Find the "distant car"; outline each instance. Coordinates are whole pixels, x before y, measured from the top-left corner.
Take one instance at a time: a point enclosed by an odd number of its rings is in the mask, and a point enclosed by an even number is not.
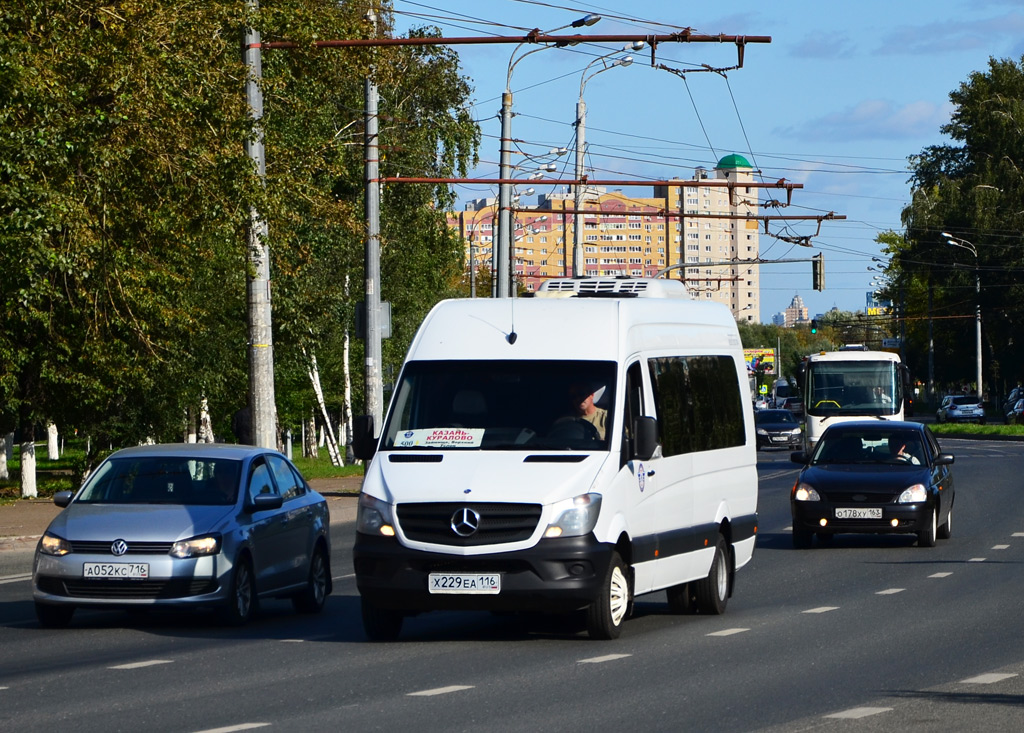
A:
[[[945,395],[942,400],[936,414],[937,423],[954,422],[976,422],[980,424],[985,424],[986,420],[985,410],[981,398],[974,395]]]
[[[38,621],[48,628],[68,625],[77,607],[156,608],[216,608],[226,623],[239,626],[251,618],[261,598],[290,597],[299,612],[319,612],[331,590],[329,512],[325,498],[310,488],[294,465],[279,452],[247,446],[215,444],[171,444],[130,448],[112,453],[76,492],[58,492],[53,501],[64,509],[51,523],[37,545],[33,567],[33,593]]]
[[[1002,405],[1002,414],[1005,416],[1009,414],[1017,403],[1022,399],[1024,399],[1024,387],[1018,386],[1011,390],[1007,398]]]
[[[1017,400],[1009,409],[1009,410],[1005,416],[1005,422],[1008,424],[1020,424],[1024,423],[1024,398]]]
[[[812,454],[796,451],[790,458],[803,466],[791,493],[792,535],[794,547],[801,549],[809,548],[816,533],[820,539],[843,533],[916,533],[919,547],[933,547],[936,540],[950,538],[955,491],[952,469],[954,455],[942,452],[932,431],[924,424],[902,421],[855,421],[833,425],[824,432]]]
[[[776,447],[792,449],[798,448],[802,442],[802,430],[800,424],[788,409],[768,409],[757,411],[754,415],[757,449]]]

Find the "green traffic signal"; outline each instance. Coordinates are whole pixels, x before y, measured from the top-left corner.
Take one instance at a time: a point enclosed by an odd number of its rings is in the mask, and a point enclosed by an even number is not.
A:
[[[811,331],[812,335],[817,333],[817,324],[816,320],[812,319],[811,322]]]

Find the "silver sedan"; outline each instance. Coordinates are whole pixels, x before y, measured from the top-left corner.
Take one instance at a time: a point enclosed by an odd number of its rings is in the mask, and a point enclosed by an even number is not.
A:
[[[112,453],[76,492],[60,492],[53,500],[65,509],[53,520],[37,546],[33,568],[33,593],[37,617],[43,626],[53,627],[69,625],[76,607],[158,608],[163,607],[215,607],[226,624],[242,625],[253,616],[261,598],[290,598],[299,612],[319,612],[331,590],[329,512],[325,498],[310,488],[294,465],[279,452],[255,447],[217,444],[169,444],[129,448]]]

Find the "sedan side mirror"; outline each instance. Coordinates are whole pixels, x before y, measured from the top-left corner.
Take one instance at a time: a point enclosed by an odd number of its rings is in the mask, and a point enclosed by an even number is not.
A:
[[[945,453],[939,453],[934,462],[935,465],[949,465],[953,464],[955,460],[955,456],[953,454]]]
[[[70,491],[62,491],[54,493],[53,500],[54,504],[59,507],[67,507],[72,499],[74,492]]]
[[[803,451],[797,451],[790,454],[792,455],[790,457],[791,462],[803,465],[807,465],[809,461],[809,456],[807,452]]]
[[[250,504],[254,512],[273,510],[280,509],[283,505],[283,498],[280,494],[270,493],[262,493],[252,497]]]

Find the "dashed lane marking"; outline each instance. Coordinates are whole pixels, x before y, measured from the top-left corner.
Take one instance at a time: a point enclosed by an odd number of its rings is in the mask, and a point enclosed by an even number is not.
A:
[[[953,572],[940,572],[927,576],[930,578],[943,578],[951,576]]]
[[[263,722],[259,723],[254,722],[252,723],[243,723],[230,726],[220,727],[196,732],[199,733],[234,733],[238,731],[252,730],[253,729],[269,726],[271,724]]]
[[[750,630],[749,628],[731,628],[707,634],[707,636],[728,636],[741,633],[746,632]]]
[[[464,690],[473,689],[473,686],[453,685],[451,686],[437,688],[410,693],[406,696],[432,696],[446,694]]]
[[[602,656],[579,660],[578,664],[596,664],[630,657],[632,654],[611,654]]]
[[[838,610],[839,607],[823,606],[802,611],[802,613],[809,614],[817,614],[824,613],[835,610]]]
[[[859,707],[824,716],[825,718],[846,719],[859,719],[882,713],[891,711],[893,708],[883,707]]]
[[[991,684],[1011,678],[1019,676],[1013,673],[987,673],[963,680],[961,680],[961,684]]]
[[[878,595],[890,595],[899,593],[904,591],[904,588],[890,588],[875,593]]]
[[[281,639],[280,641],[283,643],[303,643],[307,640],[303,639],[300,639],[291,638],[287,639]]]
[[[31,579],[31,573],[26,574],[14,575],[8,576],[4,576],[0,577],[0,584],[4,584],[27,581]]]
[[[1011,546],[1008,544],[998,544],[993,546],[991,549],[994,550],[1005,550],[1009,548]]]
[[[979,557],[975,558],[971,558],[967,561],[969,562],[983,562],[987,559],[983,557]]]
[[[113,666],[108,669],[125,670],[132,670],[152,666],[173,663],[172,660],[150,660],[146,661]]]

